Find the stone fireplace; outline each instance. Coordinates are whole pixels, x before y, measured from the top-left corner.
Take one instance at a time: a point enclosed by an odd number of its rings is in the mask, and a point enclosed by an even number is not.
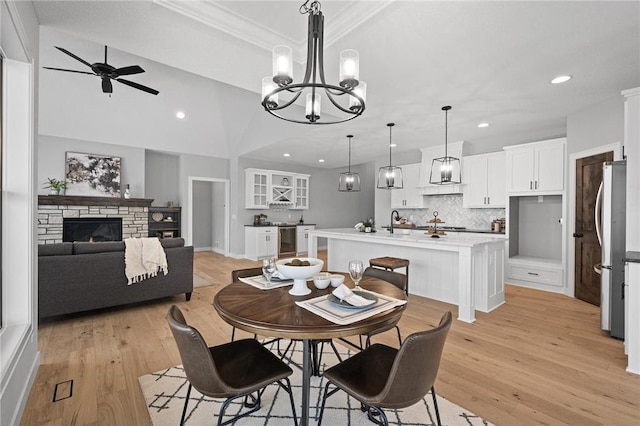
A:
[[[38,244],[49,244],[63,242],[63,223],[65,218],[93,219],[100,218],[117,218],[121,220],[121,235],[122,239],[148,236],[148,224],[149,208],[153,199],[128,199],[105,197],[64,196],[46,195],[40,195],[38,199]]]

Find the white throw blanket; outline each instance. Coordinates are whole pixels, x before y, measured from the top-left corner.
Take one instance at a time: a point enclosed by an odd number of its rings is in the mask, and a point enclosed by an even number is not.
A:
[[[125,274],[128,280],[128,285],[139,282],[147,278],[157,276],[158,272],[162,271],[166,276],[168,273],[168,266],[164,250],[158,238],[129,238],[125,240],[126,249],[125,252]]]

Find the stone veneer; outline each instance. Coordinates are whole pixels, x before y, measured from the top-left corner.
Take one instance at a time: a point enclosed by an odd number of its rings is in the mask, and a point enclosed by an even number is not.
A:
[[[77,197],[77,204],[74,204],[74,197],[62,197],[40,196],[39,200],[38,213],[38,244],[50,244],[63,242],[63,218],[122,218],[123,227],[122,232],[123,239],[134,237],[148,237],[148,218],[149,206],[152,200],[145,200],[137,205],[132,205],[134,200],[123,200],[119,202],[115,200],[107,200],[97,196],[94,202],[87,202],[88,197]]]

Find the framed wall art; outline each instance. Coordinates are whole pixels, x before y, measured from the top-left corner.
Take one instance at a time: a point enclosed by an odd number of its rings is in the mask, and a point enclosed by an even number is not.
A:
[[[66,152],[66,195],[87,196],[116,197],[120,197],[121,165],[121,158],[118,157],[72,152]]]

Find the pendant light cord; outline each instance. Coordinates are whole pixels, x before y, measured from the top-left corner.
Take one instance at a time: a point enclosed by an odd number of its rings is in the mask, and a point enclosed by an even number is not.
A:
[[[352,136],[350,135],[348,136],[349,140],[349,153],[348,157],[349,159],[348,166],[348,170],[349,174],[351,174],[351,170],[350,166],[351,160],[351,140]]]

